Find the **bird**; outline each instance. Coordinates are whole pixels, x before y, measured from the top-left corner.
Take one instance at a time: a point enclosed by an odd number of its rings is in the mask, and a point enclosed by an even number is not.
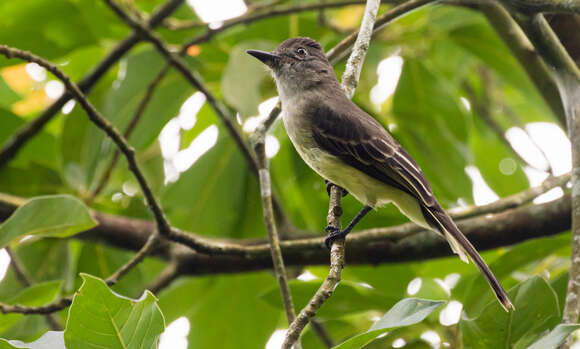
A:
[[[273,52],[248,49],[247,53],[258,59],[268,67],[275,81],[282,106],[282,118],[287,133],[298,154],[312,169],[327,181],[344,189],[365,206],[344,230],[327,226],[328,236],[326,240],[328,248],[336,238],[344,238],[369,211],[392,203],[413,222],[426,229],[434,231],[447,240],[452,250],[466,263],[470,257],[487,281],[504,310],[516,310],[507,294],[483,259],[436,199],[430,185],[418,164],[410,155],[376,119],[361,109],[347,97],[321,45],[313,39],[304,37],[286,39]]]

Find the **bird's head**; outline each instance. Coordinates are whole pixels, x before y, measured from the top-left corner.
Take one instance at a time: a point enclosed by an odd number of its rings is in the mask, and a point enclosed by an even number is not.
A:
[[[298,37],[285,40],[272,52],[268,52],[255,50],[248,50],[247,53],[255,57],[268,66],[271,70],[275,79],[281,94],[290,94],[296,91],[306,90],[317,87],[327,82],[337,82],[332,66],[328,60],[320,44],[312,39],[304,37]]]

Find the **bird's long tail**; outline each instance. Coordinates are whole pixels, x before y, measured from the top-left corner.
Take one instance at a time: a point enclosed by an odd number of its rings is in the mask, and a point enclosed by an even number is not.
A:
[[[473,261],[483,275],[494,292],[499,302],[506,311],[515,310],[514,306],[510,300],[507,294],[493,273],[474,247],[459,229],[448,214],[438,205],[435,207],[422,207],[423,214],[429,224],[443,234],[449,243],[453,251],[458,254],[463,261],[468,262],[467,255]]]

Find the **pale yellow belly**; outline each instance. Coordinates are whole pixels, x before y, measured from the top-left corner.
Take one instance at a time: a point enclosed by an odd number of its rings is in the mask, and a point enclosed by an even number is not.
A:
[[[346,189],[352,195],[363,204],[373,207],[380,207],[392,203],[406,216],[412,221],[425,228],[431,229],[424,218],[418,202],[414,197],[398,189],[388,185],[374,178],[367,175],[355,168],[347,165],[336,157],[317,149],[305,151],[296,147],[301,156],[310,167],[323,177],[335,184]]]

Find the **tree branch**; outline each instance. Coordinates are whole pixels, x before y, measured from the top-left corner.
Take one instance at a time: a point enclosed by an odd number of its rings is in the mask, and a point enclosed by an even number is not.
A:
[[[20,260],[19,256],[13,252],[11,248],[8,245],[5,249],[11,260],[11,265],[15,274],[17,278],[23,286],[28,287],[33,286],[33,280],[29,275],[26,269]],[[48,325],[51,330],[59,331],[63,329],[62,325],[59,319],[53,314],[47,314],[44,316]]]
[[[341,280],[341,273],[345,263],[345,239],[336,239],[331,243],[330,252],[330,269],[327,277],[306,306],[289,326],[282,348],[288,349],[298,340],[304,328],[315,315],[318,310],[332,294]],[[342,77],[342,86],[348,98],[352,99],[359,80],[365,56],[369,48],[374,26],[380,3],[380,0],[367,0],[364,14],[358,35],[351,54],[346,65],[345,71]],[[327,217],[328,226],[341,230],[340,218],[342,211],[341,200],[343,192],[342,188],[332,185],[330,192],[329,209]]]
[[[41,115],[18,130],[3,144],[0,150],[0,169],[4,167],[18,152],[22,146],[40,132],[47,123],[54,118],[65,104],[72,96],[67,92],[50,105]],[[92,88],[103,75],[123,56],[134,46],[139,42],[139,35],[133,32],[124,39],[90,72],[85,77],[79,81],[78,85],[81,91],[88,94]],[[150,27],[155,27],[159,25],[163,19],[167,17],[177,9],[182,4],[184,0],[168,0],[162,7],[150,17],[148,22]]]
[[[341,273],[344,266],[345,256],[345,239],[337,239],[332,243],[330,253],[330,268],[329,273],[320,287],[306,306],[300,312],[294,321],[290,324],[284,341],[282,345],[282,349],[289,349],[299,338],[301,333],[310,320],[314,317],[317,311],[332,294],[339,283],[341,279]],[[340,218],[342,214],[341,201],[343,190],[336,186],[332,186],[330,193],[329,206],[329,210],[327,218],[328,225],[341,229]]]
[[[256,129],[253,135],[254,150],[256,155],[259,171],[260,190],[261,194],[263,215],[266,229],[268,233],[269,246],[271,251],[274,273],[278,281],[285,310],[287,319],[289,325],[295,320],[296,315],[290,288],[288,282],[286,270],[280,246],[280,242],[276,225],[272,201],[272,192],[270,174],[268,167],[268,162],[265,149],[265,139],[269,124],[264,123]],[[297,343],[297,348],[302,346]]]

